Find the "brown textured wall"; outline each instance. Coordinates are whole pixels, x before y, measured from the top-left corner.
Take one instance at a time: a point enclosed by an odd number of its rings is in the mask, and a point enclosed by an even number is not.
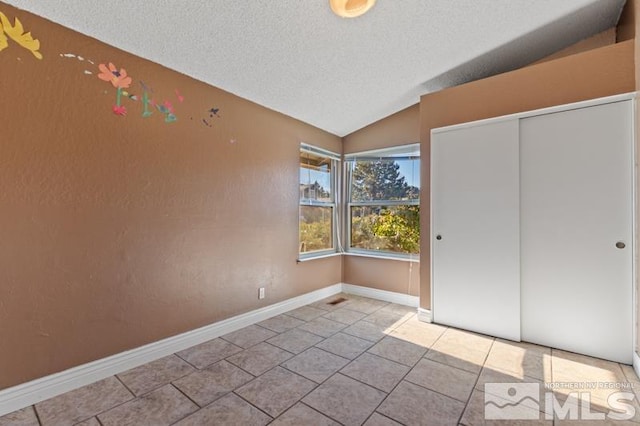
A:
[[[343,282],[350,284],[358,285],[406,294],[419,295],[419,263],[357,256],[344,256],[343,265]],[[345,154],[419,142],[420,134],[420,115],[419,104],[416,104],[348,135],[343,138],[343,148]]]
[[[567,56],[606,46],[611,45],[616,43],[617,31],[617,27],[613,27],[576,43],[537,61],[532,64],[536,64],[561,58]]]
[[[635,39],[637,31],[637,19],[638,9],[637,0],[627,0],[620,17],[617,27],[617,33],[616,38],[618,42]]]
[[[420,286],[420,268],[418,262],[411,262],[392,259],[384,259],[369,257],[347,255],[344,256],[343,265],[345,277],[344,282],[350,284],[415,296],[419,296]]]
[[[335,257],[296,264],[298,244],[298,177],[299,141],[305,141],[340,153],[340,138],[2,3],[0,10],[12,20],[16,16],[41,44],[42,61],[13,42],[0,55],[0,384],[1,389],[199,327],[341,281],[341,258]],[[153,87],[156,99],[172,99],[179,120],[166,124],[158,110],[149,118],[141,118],[142,103],[125,99],[128,115],[120,118],[111,112],[116,89],[96,77],[99,62],[112,62],[133,77],[131,92],[141,95],[138,79]],[[96,65],[70,57],[60,57],[60,53],[73,53],[95,61]],[[266,300],[256,299],[259,286],[266,286]],[[209,117],[207,109],[218,107],[220,118]],[[183,103],[178,102],[175,89],[185,98]],[[205,126],[201,118],[210,120],[212,127]]]
[[[634,40],[629,41],[542,63],[423,96],[420,103],[421,145],[421,181],[423,190],[421,200],[421,275],[420,302],[422,308],[431,309],[430,289],[430,200],[425,189],[430,187],[430,131],[434,128],[574,102],[634,91],[636,87],[634,65]]]
[[[348,135],[343,138],[343,148],[344,154],[347,154],[419,142],[420,132],[420,104],[419,103],[405,109],[373,123]]]

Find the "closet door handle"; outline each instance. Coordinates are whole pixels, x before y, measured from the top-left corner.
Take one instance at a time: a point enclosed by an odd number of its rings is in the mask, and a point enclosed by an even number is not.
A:
[[[624,249],[626,246],[626,244],[624,242],[620,241],[615,244],[616,248],[620,249]]]
[[[437,235],[436,238],[436,240],[441,240],[442,238],[442,236],[441,235]]]

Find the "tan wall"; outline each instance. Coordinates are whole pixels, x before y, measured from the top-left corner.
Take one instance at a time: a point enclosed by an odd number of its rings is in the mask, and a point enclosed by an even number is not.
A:
[[[634,40],[629,41],[542,63],[423,96],[420,103],[422,173],[421,182],[423,190],[421,200],[421,265],[420,270],[421,282],[420,295],[422,308],[430,309],[430,248],[429,244],[430,226],[430,201],[425,189],[430,187],[430,131],[434,128],[541,108],[634,91],[636,87],[634,71]]]
[[[616,37],[618,42],[635,39],[637,22],[636,16],[639,13],[638,8],[637,0],[627,0],[620,17],[617,27],[617,35]]]
[[[0,10],[12,20],[16,16],[41,44],[41,62],[14,42],[0,53],[0,186],[0,389],[5,388],[205,325],[341,281],[341,258],[335,257],[296,264],[298,244],[298,181],[299,141],[305,141],[340,153],[340,138],[1,3]],[[130,92],[142,95],[138,80],[145,80],[160,101],[166,97],[175,104],[178,121],[166,124],[158,110],[149,118],[141,118],[142,102],[124,101],[129,113],[124,118],[111,113],[116,89],[96,77],[99,62],[113,62],[135,79]],[[60,57],[60,53],[74,53],[93,60],[96,65],[73,58]],[[266,300],[257,300],[259,286],[266,286]],[[209,118],[208,109],[218,107],[220,118]],[[175,88],[185,97],[182,104],[176,99]],[[212,128],[200,121],[204,118],[211,121]]]
[[[420,284],[420,270],[419,263],[389,259],[382,259],[378,258],[344,255],[343,265],[345,275],[344,282],[350,284],[363,286],[371,288],[416,296],[419,296]]]
[[[343,263],[343,282],[372,288],[417,296],[419,292],[419,263],[409,262],[399,260],[372,258],[357,256],[344,256]],[[418,142],[420,135],[420,123],[419,104],[416,104],[348,135],[343,138],[343,147],[344,153],[351,153],[395,146]]]
[[[535,64],[557,59],[567,56],[610,45],[615,44],[617,35],[617,28],[613,27],[576,43],[535,62],[533,63]]]
[[[347,154],[370,150],[419,142],[420,134],[420,103],[414,105],[373,123],[357,131],[343,137],[343,153]]]

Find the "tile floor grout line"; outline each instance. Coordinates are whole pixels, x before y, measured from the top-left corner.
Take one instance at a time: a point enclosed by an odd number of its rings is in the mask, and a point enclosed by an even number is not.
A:
[[[325,414],[311,406],[304,402],[303,402],[301,398],[297,403],[292,406],[292,407],[299,403],[318,413],[323,416],[328,418],[336,422],[340,425],[343,426],[344,424],[334,419],[326,414]],[[275,419],[277,419],[281,416],[277,416],[279,417]],[[306,397],[308,394],[304,396]]]
[[[114,375],[113,377],[114,377],[127,389],[134,397],[134,399],[137,399],[146,395],[158,389],[167,384],[167,383],[164,384],[153,388],[138,395],[131,389],[125,383],[118,375]],[[142,364],[145,365],[147,364]]]
[[[376,412],[377,408],[376,406],[376,410],[373,411],[367,418],[363,424],[366,424],[367,421],[370,420],[373,415],[376,414],[392,421],[398,423],[403,426],[406,426],[406,424],[400,421],[389,416],[383,414],[377,411]],[[383,399],[383,401],[380,405],[385,401]]]
[[[173,383],[169,383],[169,385],[173,387],[175,389],[180,393],[182,394],[193,403],[197,408],[196,410],[192,412],[187,414],[180,418],[170,423],[170,426],[174,425],[184,420],[188,417],[192,415],[194,415],[204,408],[205,407],[202,407],[194,401],[187,395],[178,388]]]
[[[137,401],[135,400],[141,399],[131,391],[117,375],[113,375],[113,377],[131,394],[132,398],[115,405],[107,409],[94,414],[87,419],[83,420],[84,421],[88,420],[93,417],[95,417],[101,425],[103,424],[98,417],[99,415],[104,414],[114,409],[130,402]]]
[[[348,363],[352,362],[355,358],[353,360],[348,358],[341,355],[336,354],[320,347],[314,346],[312,347],[315,348],[331,355],[339,357],[348,361]],[[355,357],[357,358],[363,353],[367,351],[365,351]],[[321,343],[323,342],[318,342]]]
[[[32,406],[37,421],[40,426],[43,426],[43,422],[41,420],[36,408],[36,406],[34,403]]]
[[[199,368],[193,364],[176,353],[173,353],[173,355],[174,355],[198,371],[203,369],[201,369]],[[193,346],[186,349],[190,349],[199,345],[197,345]],[[211,365],[215,363],[215,362],[203,368],[204,369]],[[213,338],[212,340],[214,340]]]
[[[318,384],[314,381],[305,377],[298,373],[291,371],[280,365],[273,368],[279,367],[291,372],[293,374],[294,374],[314,384],[313,388],[306,393],[295,402],[284,410],[281,414],[274,418],[274,420],[281,416],[283,414],[298,403],[303,403],[302,399],[303,399],[314,391],[322,385]],[[315,410],[326,416],[328,417],[327,415],[317,410]],[[314,407],[309,407],[312,408]]]
[[[353,380],[361,384],[371,388],[377,390],[386,394],[384,399],[391,393],[384,390],[378,388],[368,383],[366,383],[357,378],[354,378],[346,374],[341,372],[342,368],[341,370],[337,371],[334,375],[339,374],[345,377],[346,378]],[[332,376],[330,378],[334,376],[332,375]]]
[[[426,357],[427,354],[429,354],[435,345],[440,341],[442,337],[447,331],[451,329],[451,327],[447,326],[445,326],[445,330],[439,335],[433,343],[428,349],[426,354],[424,356]],[[426,323],[429,324],[433,324],[435,323]],[[437,325],[439,326],[439,324],[435,324]]]
[[[375,408],[372,413],[368,416],[367,420],[372,416],[389,397],[396,389],[405,379],[407,375],[411,373],[411,372],[415,366],[419,361],[419,360],[411,367],[409,367],[409,370],[402,377],[394,387],[388,392],[386,396]],[[399,423],[403,424],[405,424],[400,421],[394,418],[389,416],[385,416]],[[387,358],[382,357],[382,358],[387,359]]]
[[[326,337],[315,332],[306,329],[302,329],[300,330],[305,331],[323,338],[323,339],[327,339],[330,337],[331,337],[341,331],[343,329],[348,327],[343,327],[343,328],[335,332],[334,332],[328,336],[326,336]],[[297,327],[296,328],[302,327],[304,324]],[[342,325],[342,323],[338,323],[341,325]],[[331,321],[330,319],[329,321]],[[310,320],[309,322],[311,322]]]
[[[236,392],[237,388],[226,395],[231,394],[232,394],[236,396],[241,399],[252,407],[258,410],[268,416],[268,417],[272,420],[268,422],[270,423],[277,418],[273,416],[272,416],[262,409],[258,407],[246,399]]]
[[[451,365],[439,360],[428,358],[426,357],[431,351],[436,343],[435,341],[434,343],[425,354],[422,358],[423,359],[453,368],[466,372],[473,374],[479,374],[484,366],[490,350],[493,345],[492,344],[487,352],[484,357],[482,364],[478,373],[471,371],[463,369],[463,368]],[[506,370],[497,369],[500,371],[512,373]],[[439,353],[443,353],[436,350],[435,351]],[[529,375],[525,377],[530,377]],[[493,338],[492,341],[493,342]]]
[[[472,387],[471,392],[465,405],[458,419],[458,423],[462,423],[462,419],[470,403],[473,394],[483,370],[485,367],[486,362],[495,342],[495,338],[491,339],[491,344],[485,356],[480,370]],[[484,416],[484,409],[483,411],[483,418]]]
[[[232,362],[231,360],[225,359],[225,360],[233,366],[250,375],[254,378],[250,380],[252,380],[260,376],[265,373],[263,373],[259,375],[254,375],[256,374],[251,373],[240,366]]]
[[[343,359],[348,362],[345,366],[349,364],[352,360],[339,355],[334,354],[321,348],[313,346],[308,348],[304,351],[297,355],[300,355],[309,350],[313,348],[317,349],[330,355],[338,357]],[[315,383],[318,383],[313,380],[306,377],[301,374],[290,369],[281,364],[283,364],[294,358],[290,358],[290,359],[282,362],[279,366],[289,371]],[[322,381],[318,386],[326,382],[326,381],[341,370],[338,370]]]
[[[172,382],[171,381],[168,385],[172,386],[175,389],[181,394],[183,395],[189,400],[194,403],[196,407],[198,407],[199,408],[195,411],[198,411],[203,408],[194,400],[187,394],[184,392],[177,386]]]
[[[303,399],[311,393],[317,389],[323,384],[338,373],[338,371],[327,378],[322,384],[318,384],[310,391],[297,401],[296,403],[300,403],[305,405],[309,407],[315,411],[332,420],[336,422],[341,425],[345,425],[344,424],[327,413],[323,413],[322,411],[318,410],[304,402],[301,400]],[[287,408],[281,415],[283,414],[289,409],[294,406],[295,406],[295,402],[291,407]],[[274,418],[274,421],[275,420],[281,416],[277,416],[279,417]],[[312,380],[308,379],[309,380],[313,382]]]

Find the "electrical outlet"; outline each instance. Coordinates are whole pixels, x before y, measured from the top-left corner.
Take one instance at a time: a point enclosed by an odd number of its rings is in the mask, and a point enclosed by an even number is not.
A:
[[[265,289],[266,288],[262,287],[260,288],[259,289],[259,293],[258,298],[260,299],[264,299],[265,297]]]

